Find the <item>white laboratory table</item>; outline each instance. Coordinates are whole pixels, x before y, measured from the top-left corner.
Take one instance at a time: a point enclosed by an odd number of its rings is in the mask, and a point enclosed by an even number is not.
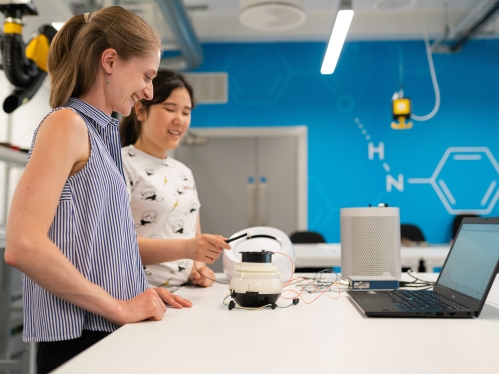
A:
[[[309,306],[303,302],[289,308],[252,311],[236,309],[230,311],[221,303],[228,290],[226,285],[217,284],[207,289],[183,287],[178,293],[194,302],[192,309],[169,309],[161,322],[144,322],[126,325],[56,370],[56,374],[101,373],[227,373],[233,374],[258,373],[403,373],[449,373],[498,372],[499,320],[499,284],[494,286],[480,317],[476,319],[421,319],[399,318],[367,318],[357,310],[344,292],[337,301],[323,296]],[[437,274],[423,274],[428,279],[436,279]],[[310,293],[308,299],[318,296]]]
[[[337,267],[341,266],[341,247],[339,243],[328,244],[324,243],[318,244],[293,244],[296,257],[296,268],[306,268],[315,267],[319,268],[332,267]],[[420,260],[423,260],[428,272],[432,272],[434,268],[441,268],[443,265],[450,249],[450,245],[434,245],[430,246],[410,247],[401,246],[401,263],[402,267],[409,267],[414,270],[418,270]]]

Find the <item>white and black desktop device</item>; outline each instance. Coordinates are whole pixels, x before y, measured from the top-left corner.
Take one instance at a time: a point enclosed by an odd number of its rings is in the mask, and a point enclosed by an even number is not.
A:
[[[472,217],[463,219],[458,233],[453,243],[437,280],[432,291],[426,290],[365,291],[347,291],[349,297],[364,314],[371,317],[415,317],[458,318],[471,318],[479,316],[499,268],[499,218],[491,218]]]

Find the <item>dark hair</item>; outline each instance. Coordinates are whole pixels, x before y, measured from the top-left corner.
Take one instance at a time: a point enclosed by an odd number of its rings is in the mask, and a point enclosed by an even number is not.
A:
[[[172,91],[178,88],[184,88],[188,91],[191,101],[191,107],[194,108],[195,104],[193,94],[193,88],[183,75],[166,69],[160,69],[153,81],[153,100],[140,100],[146,113],[148,113],[150,106],[162,103],[170,97]],[[137,118],[134,107],[132,110],[129,116],[122,119],[119,128],[122,146],[127,146],[131,144],[135,144],[141,134],[142,124]]]
[[[87,92],[95,80],[97,74],[99,58],[107,48],[114,48],[121,59],[126,61],[133,57],[144,57],[153,52],[161,49],[161,41],[158,35],[150,25],[137,15],[119,6],[110,6],[91,13],[73,16],[55,36],[50,46],[47,62],[51,83],[50,98],[50,106],[54,108],[62,105],[71,97],[79,97]]]

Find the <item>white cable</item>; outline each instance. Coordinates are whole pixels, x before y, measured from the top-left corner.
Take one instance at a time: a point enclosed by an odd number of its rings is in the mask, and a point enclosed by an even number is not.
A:
[[[440,104],[440,92],[433,62],[431,48],[429,42],[428,34],[426,28],[426,24],[423,17],[422,21],[424,32],[426,50],[430,72],[435,94],[435,105],[432,111],[428,114],[423,116],[419,116],[411,113],[411,118],[418,121],[425,121],[430,119],[438,112]]]

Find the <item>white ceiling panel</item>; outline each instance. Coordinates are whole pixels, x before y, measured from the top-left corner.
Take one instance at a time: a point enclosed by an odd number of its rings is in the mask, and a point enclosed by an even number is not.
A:
[[[444,33],[446,25],[451,29],[474,7],[481,3],[494,0],[353,0],[352,3],[355,14],[348,36],[348,40],[405,39],[422,39],[425,26],[431,37]],[[299,27],[282,32],[257,31],[242,25],[239,19],[242,4],[258,0],[183,0],[197,36],[201,42],[212,41],[305,41],[309,40],[324,41],[329,38],[339,4],[339,0],[287,0],[299,4],[305,10],[306,21]],[[70,7],[82,9],[86,4],[108,5],[119,4],[139,14],[156,28],[162,37],[164,44],[174,43],[175,39],[164,19],[155,0],[33,0],[39,12],[39,16],[26,17],[25,37],[29,38],[30,33],[35,30],[42,24],[66,20],[72,15]],[[498,33],[499,27],[497,19],[487,27],[485,35],[496,37]],[[388,11],[403,5],[410,4],[409,9],[402,11]],[[0,15],[2,21],[4,15]]]

